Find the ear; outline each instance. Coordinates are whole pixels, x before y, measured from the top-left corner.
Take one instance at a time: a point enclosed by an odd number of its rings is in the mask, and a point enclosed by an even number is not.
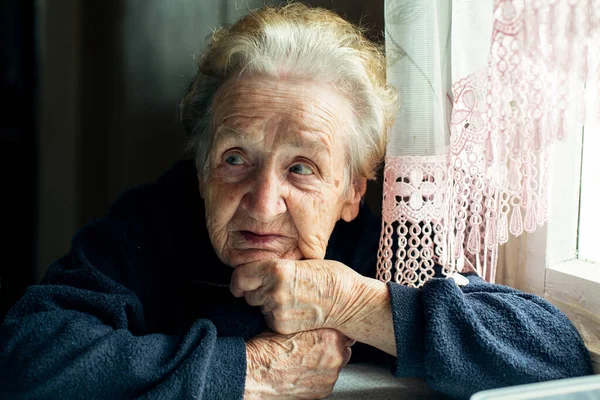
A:
[[[367,184],[366,178],[358,178],[353,180],[351,187],[348,194],[348,197],[343,206],[340,217],[347,222],[349,222],[356,218],[359,212],[361,200],[365,193],[366,192]]]

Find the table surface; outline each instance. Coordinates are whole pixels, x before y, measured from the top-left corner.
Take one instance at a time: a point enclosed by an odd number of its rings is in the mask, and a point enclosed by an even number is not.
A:
[[[372,364],[364,364],[349,364],[341,371],[337,382],[332,393],[327,399],[343,400],[358,399],[369,400],[404,399],[408,400],[419,399],[443,399],[444,397],[438,392],[434,391],[428,387],[424,380],[413,378],[394,378],[388,369],[383,366]]]

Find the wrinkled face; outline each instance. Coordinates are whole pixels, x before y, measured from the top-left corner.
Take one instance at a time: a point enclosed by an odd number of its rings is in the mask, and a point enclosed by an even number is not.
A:
[[[335,224],[340,218],[350,221],[357,216],[360,199],[366,187],[365,179],[354,180],[345,194],[344,170],[346,166],[345,141],[346,123],[351,120],[351,111],[349,102],[327,85],[302,81],[244,77],[232,79],[224,84],[216,94],[213,105],[212,131],[214,138],[205,177],[199,171],[200,192],[205,202],[207,226],[212,244],[221,261],[233,267],[246,263],[269,259],[324,259],[328,240]]]

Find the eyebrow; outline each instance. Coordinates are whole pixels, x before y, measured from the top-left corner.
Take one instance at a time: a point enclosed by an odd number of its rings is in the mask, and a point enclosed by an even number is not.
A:
[[[303,138],[296,136],[294,141],[290,145],[294,148],[305,149],[314,149],[324,151],[330,154],[331,151],[329,147],[327,146],[321,141],[317,139],[309,139]],[[217,128],[215,141],[226,141],[232,139],[243,139],[248,135],[244,132],[231,127],[223,125]],[[310,132],[309,130],[304,132]]]

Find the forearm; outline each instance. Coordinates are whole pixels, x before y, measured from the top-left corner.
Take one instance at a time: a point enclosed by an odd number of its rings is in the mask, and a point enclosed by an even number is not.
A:
[[[244,371],[244,341],[240,338],[217,338],[215,329],[208,323],[198,322],[183,337],[155,334],[136,336],[126,329],[116,329],[103,323],[94,316],[76,311],[56,310],[17,317],[14,313],[8,315],[0,332],[0,341],[3,345],[0,364],[0,397],[39,398],[75,397],[96,398],[131,398],[144,395],[150,398],[180,398],[184,397],[215,398],[215,394],[226,393],[228,389],[242,391]]]
[[[183,335],[169,335],[149,331],[146,326],[146,318],[140,298],[125,286],[113,280],[91,265],[93,252],[85,253],[76,249],[73,254],[50,267],[42,285],[32,286],[6,316],[0,332],[0,397],[39,398],[73,397],[98,398],[130,398],[144,395],[149,398],[171,398],[192,397],[219,398],[214,395],[231,389],[242,392],[245,369],[245,345],[241,338],[218,338],[213,324],[206,320],[197,320]],[[230,373],[239,375],[237,381]],[[114,270],[124,269],[114,265]]]
[[[338,320],[339,324],[336,328],[345,335],[355,340],[377,348],[391,355],[396,357],[396,344],[394,332],[390,294],[386,284],[377,280],[365,277],[361,277],[350,294],[348,303],[344,306],[346,310]]]

